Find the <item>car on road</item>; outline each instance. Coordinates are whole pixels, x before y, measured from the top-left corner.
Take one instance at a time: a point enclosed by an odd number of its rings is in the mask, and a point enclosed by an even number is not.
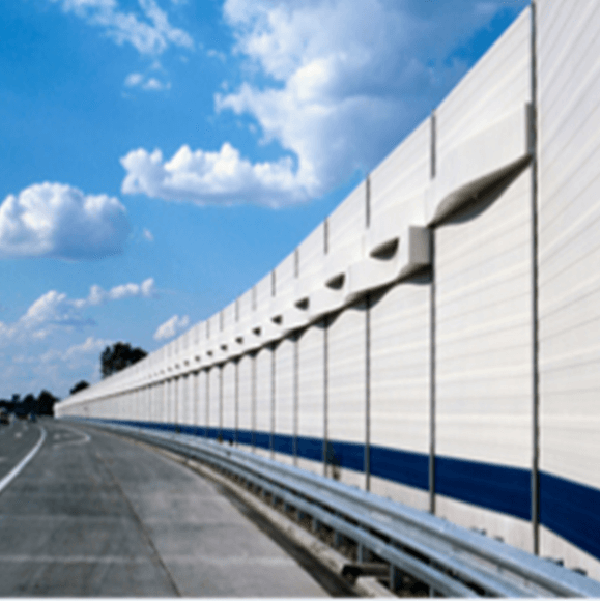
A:
[[[10,414],[4,409],[0,409],[0,424],[3,425],[10,425]]]

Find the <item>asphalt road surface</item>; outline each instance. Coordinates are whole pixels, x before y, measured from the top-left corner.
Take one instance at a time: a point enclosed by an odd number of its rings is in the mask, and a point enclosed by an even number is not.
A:
[[[313,578],[245,516],[212,484],[190,470],[156,453],[114,435],[83,426],[40,419],[37,423],[15,422],[9,426],[0,426],[0,596],[140,596],[321,597],[326,595]],[[36,453],[17,474],[14,469],[27,460],[39,442],[44,430],[47,436]]]

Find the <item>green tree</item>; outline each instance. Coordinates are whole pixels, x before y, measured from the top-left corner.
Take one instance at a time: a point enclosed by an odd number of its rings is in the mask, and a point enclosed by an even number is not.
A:
[[[100,366],[102,377],[107,377],[140,361],[147,355],[147,352],[140,348],[132,348],[130,343],[117,342],[113,345],[106,348],[100,355]]]
[[[36,404],[37,408],[36,413],[43,415],[47,415],[54,416],[54,405],[59,399],[46,390],[42,390],[38,396]]]
[[[84,380],[80,380],[72,389],[71,388],[68,394],[73,395],[89,387],[89,383]]]

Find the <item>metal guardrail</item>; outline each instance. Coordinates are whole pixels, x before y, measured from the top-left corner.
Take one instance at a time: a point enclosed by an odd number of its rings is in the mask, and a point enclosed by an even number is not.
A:
[[[107,423],[91,420],[87,423],[124,433],[207,463],[270,495],[273,503],[278,500],[311,518],[314,531],[322,524],[333,530],[336,542],[343,536],[357,545],[357,564],[367,563],[370,552],[388,564],[391,589],[395,586],[398,570],[429,585],[431,591],[444,596],[461,597],[600,597],[600,583],[588,577],[516,548],[473,532],[430,514],[409,508],[387,499],[307,471],[212,441],[187,435]]]

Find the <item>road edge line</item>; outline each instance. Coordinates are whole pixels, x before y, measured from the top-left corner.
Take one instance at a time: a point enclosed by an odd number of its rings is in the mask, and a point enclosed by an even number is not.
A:
[[[17,477],[24,468],[33,458],[39,450],[46,437],[46,430],[40,425],[41,435],[33,449],[14,467],[9,472],[0,482],[0,493]]]

